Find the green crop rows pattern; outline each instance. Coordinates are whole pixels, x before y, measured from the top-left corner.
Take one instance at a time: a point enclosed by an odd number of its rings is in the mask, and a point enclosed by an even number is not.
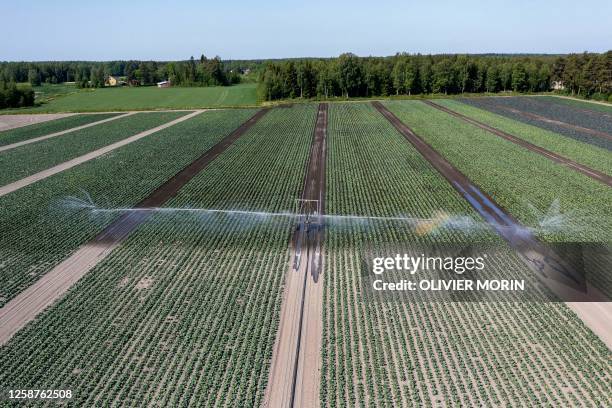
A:
[[[89,114],[87,115],[76,115],[21,127],[0,132],[0,146],[3,146],[42,136],[84,125],[118,115],[116,114]],[[0,121],[3,119],[0,115]]]
[[[390,123],[380,119],[380,114],[369,104],[330,104],[329,134],[328,147],[330,153],[328,159],[329,172],[327,178],[331,188],[327,205],[329,213],[386,216],[390,217],[403,215],[424,218],[432,217],[436,211],[440,210],[440,203],[445,203],[444,210],[459,214],[471,212],[470,207],[421,155],[407,144],[404,138],[398,134]],[[331,173],[339,180],[332,179]]]
[[[553,152],[607,174],[612,175],[612,154],[608,150],[589,144],[540,128],[519,122],[457,101],[440,99],[435,102],[452,110],[523,139]],[[490,137],[498,137],[492,133]]]
[[[527,226],[536,228],[536,234],[545,239],[566,242],[612,242],[612,208],[609,204],[612,199],[612,193],[608,187],[501,138],[495,138],[488,133],[423,103],[417,101],[387,102],[388,108],[436,150],[444,156],[486,193],[493,197],[499,204]],[[556,200],[559,204],[560,212],[565,215],[565,224],[558,230],[542,229],[540,223]]]
[[[511,401],[519,405],[606,405],[610,403],[610,352],[564,304],[551,303],[426,301],[410,302],[397,297],[385,298],[364,287],[364,257],[369,255],[369,248],[380,249],[383,245],[433,241],[460,242],[494,240],[487,234],[466,235],[457,231],[431,236],[418,236],[406,225],[396,221],[379,228],[371,224],[328,229],[325,251],[321,404],[328,407],[381,406],[489,406],[504,405]],[[366,104],[331,105],[328,142],[327,187],[327,213],[429,216],[436,211],[466,215],[479,219],[457,194],[380,115]],[[493,268],[510,278],[534,280],[533,276],[509,249],[490,261]]]
[[[141,113],[97,126],[70,133],[36,143],[30,144],[0,153],[0,168],[4,169],[0,176],[0,185],[4,185],[28,176],[84,154],[134,135],[143,131],[156,127],[185,115],[185,112],[163,112],[161,113]]]
[[[73,389],[73,404],[84,406],[100,405],[215,406],[260,406],[266,384],[282,297],[282,282],[289,260],[288,241],[292,225],[291,218],[266,218],[165,211],[158,213],[129,237],[125,243],[72,288],[69,294],[31,325],[16,335],[0,353],[0,384],[67,386]],[[246,134],[184,187],[166,208],[228,208],[253,202],[253,209],[272,211],[293,210],[295,198],[300,195],[317,109],[310,105],[271,111]]]
[[[94,217],[86,211],[76,211],[66,207],[64,201],[70,196],[85,200],[92,199],[97,205],[113,207],[128,207],[134,205],[250,117],[255,110],[239,110],[235,111],[210,111],[144,138],[91,161],[53,176],[0,198],[0,250],[2,261],[0,265],[0,306],[49,270],[84,242],[93,237],[115,218],[113,214]]]
[[[589,102],[575,99],[570,99],[551,96],[538,97],[552,103],[563,104],[584,109],[601,112],[609,114],[612,114],[612,104],[605,104]]]

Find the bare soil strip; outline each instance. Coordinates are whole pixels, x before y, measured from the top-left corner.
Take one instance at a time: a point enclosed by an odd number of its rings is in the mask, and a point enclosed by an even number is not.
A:
[[[111,121],[115,120],[129,116],[133,115],[137,112],[131,112],[124,114],[105,119],[80,126],[57,132],[47,135],[34,138],[11,144],[3,146],[0,146],[0,152],[16,148],[25,145],[37,142],[69,133],[77,131],[98,125]]]
[[[589,313],[589,319],[583,319],[584,323],[612,349],[610,342],[610,316],[612,316],[612,303],[597,290],[585,284],[582,276],[577,273],[547,245],[539,240],[487,194],[483,192],[462,173],[416,134],[397,117],[379,102],[372,102],[375,107],[421,154],[433,167],[437,169],[468,202],[517,253],[529,268],[535,272],[539,280],[561,299],[570,300],[565,303],[580,317],[585,316],[585,308]],[[596,307],[589,307],[577,302],[602,302]]]
[[[26,126],[45,122],[57,119],[75,115],[75,113],[65,113],[63,114],[24,114],[4,115],[0,115],[0,131],[8,130]]]
[[[129,137],[86,154],[75,158],[37,173],[1,187],[0,188],[0,197],[8,194],[41,180],[101,156],[116,149],[131,143],[181,122],[190,119],[204,111],[199,110],[164,124]]]
[[[536,114],[500,105],[495,105],[497,108],[511,112],[524,117],[543,122],[574,130],[595,136],[610,140],[612,140],[612,135],[604,132],[568,123],[552,119]]]
[[[301,242],[301,254],[308,254],[302,261],[297,271],[293,269],[293,262],[289,267],[286,277],[278,331],[274,347],[268,384],[264,398],[264,407],[311,407],[319,405],[322,329],[323,275],[318,273],[322,266],[311,268],[319,259],[323,259],[321,252],[321,246],[323,239],[323,228],[308,232],[308,238]],[[326,143],[328,108],[327,103],[320,103],[301,198],[305,200],[319,200],[321,216],[324,212]],[[291,240],[292,247],[298,240],[296,231]],[[295,253],[298,248],[291,248],[292,260]]]
[[[541,155],[555,162],[570,168],[606,185],[612,187],[612,177],[606,174],[571,160],[548,150],[533,144],[525,140],[485,124],[474,119],[437,104],[431,101],[425,100],[424,103],[449,114],[500,137]]]
[[[107,227],[89,242],[80,247],[68,258],[59,264],[32,285],[26,289],[0,309],[0,346],[6,343],[15,334],[45,309],[62,297],[75,283],[107,256],[135,229],[149,218],[154,208],[160,206],[175,195],[179,190],[255,124],[268,110],[263,109],[214,146],[167,181],[135,206],[143,211],[131,211],[121,216]],[[192,117],[202,112],[197,111],[187,117]],[[183,117],[178,120],[187,120]]]

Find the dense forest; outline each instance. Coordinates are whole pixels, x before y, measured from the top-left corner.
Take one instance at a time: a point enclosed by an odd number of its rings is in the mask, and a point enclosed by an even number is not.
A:
[[[163,80],[170,80],[174,85],[185,86],[207,86],[230,85],[240,82],[241,67],[237,64],[230,65],[222,61],[220,57],[210,58],[203,55],[197,60],[192,57],[188,60],[172,62],[142,61],[120,61],[98,62],[77,61],[57,62],[0,62],[0,83],[15,83],[29,82],[33,87],[45,83],[53,83],[75,82],[78,87],[103,87],[105,80],[109,75],[124,78],[129,85],[150,85]]]
[[[520,92],[532,92],[549,91],[554,81],[559,81],[567,93],[606,101],[612,94],[612,50],[602,54],[590,53],[553,56],[441,55],[420,55],[398,54],[392,57],[359,57],[349,53],[330,59],[302,59],[267,62],[259,75],[259,93],[262,100],[293,98],[365,97],[438,93],[447,94],[511,91]]]

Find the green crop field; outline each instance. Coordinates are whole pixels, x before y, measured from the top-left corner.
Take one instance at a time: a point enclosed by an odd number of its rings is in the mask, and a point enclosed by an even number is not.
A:
[[[93,217],[80,207],[95,203],[104,206],[118,207],[131,206],[138,202],[175,173],[192,161],[253,114],[253,110],[238,110],[234,112],[208,112],[137,141],[96,159],[26,187],[0,198],[0,210],[3,221],[1,226],[0,243],[3,259],[0,269],[0,297],[3,304],[57,264],[80,245],[90,239],[112,221],[117,215],[110,214]]]
[[[438,234],[433,238],[412,233],[408,223],[389,222],[384,228],[360,225],[347,229],[331,229],[327,242],[324,305],[324,347],[322,351],[321,406],[431,406],[437,404],[470,406],[476,401],[487,406],[501,405],[503,401],[522,401],[533,406],[551,404],[571,405],[578,401],[591,401],[596,404],[606,402],[603,370],[608,364],[609,352],[563,304],[530,303],[528,307],[520,303],[509,303],[426,301],[408,302],[400,297],[386,298],[367,289],[363,283],[363,253],[369,248],[383,248],[391,243],[397,246],[415,245],[431,239],[436,242],[498,242],[485,231],[475,237],[455,231]],[[439,211],[479,218],[440,175],[421,157],[385,119],[367,104],[331,105],[328,141],[328,209],[331,213],[380,215],[401,214],[426,218]],[[526,277],[531,273],[510,250],[502,250],[493,268],[507,276]],[[577,380],[579,372],[589,379],[574,384],[575,394],[564,392],[567,376]],[[553,338],[548,336],[561,318],[565,323],[564,331]],[[551,381],[533,381],[537,374],[531,361],[537,361],[538,370]],[[561,360],[566,375],[556,375]],[[582,339],[567,347],[569,339]]]
[[[155,127],[185,115],[185,112],[146,112],[122,118],[96,126],[65,134],[57,137],[22,146],[0,153],[0,167],[4,170],[0,176],[0,185],[4,185],[31,175],[38,172],[102,147]]]
[[[544,96],[543,99],[550,103],[557,104],[563,104],[580,108],[590,110],[603,112],[608,114],[612,114],[612,104],[603,102],[602,103],[585,101],[577,99],[562,98],[558,97]]]
[[[612,174],[612,156],[608,150],[592,145],[580,142],[574,139],[566,137],[562,137],[558,134],[550,131],[509,119],[481,109],[476,108],[458,101],[440,99],[435,102],[450,109],[501,130],[520,137],[531,143],[549,150],[571,159],[579,163],[587,165],[592,168],[608,174]],[[497,137],[492,134],[491,137]]]
[[[6,111],[6,113],[35,113],[115,111],[142,110],[209,108],[251,106],[257,105],[256,90],[256,84],[248,83],[225,87],[174,87],[168,88],[146,87],[128,87],[82,90],[62,96],[58,96],[37,107],[24,109]]]
[[[21,127],[4,131],[0,131],[0,146],[4,146],[47,135],[77,127],[115,116],[117,114],[89,114],[85,115],[76,115],[36,124]]]
[[[81,405],[108,404],[118,398],[128,404],[184,405],[188,403],[198,406],[259,406],[266,383],[280,305],[282,282],[288,256],[287,240],[291,227],[290,218],[272,219],[261,223],[255,218],[211,216],[203,212],[180,212],[181,209],[236,208],[278,212],[291,210],[301,185],[315,118],[315,107],[305,106],[271,112],[222,156],[193,180],[150,222],[136,233],[115,253],[78,284],[69,296],[16,338],[2,353],[0,364],[4,367],[29,366],[18,379],[0,374],[0,384],[17,381],[30,387],[48,383],[69,385],[74,391],[74,402]],[[70,349],[58,348],[56,335],[71,345]],[[171,393],[177,387],[184,389],[183,393]]]
[[[609,343],[608,303],[564,303],[540,281],[536,263],[504,235],[452,177],[435,169],[435,156],[420,153],[383,113],[385,107],[472,183],[518,222],[512,232],[521,238],[533,234],[545,246],[562,243],[609,251],[599,257],[582,259],[589,285],[608,295],[612,286],[609,270],[612,238],[612,194],[610,186],[421,102],[393,100],[378,105],[367,102],[303,103],[265,109],[239,108],[206,111],[89,161],[0,197],[0,324],[0,389],[69,389],[71,406],[271,406],[280,371],[286,405],[333,407],[460,406],[612,406],[612,354]],[[441,279],[455,273],[468,282],[483,277],[527,282],[530,291],[379,292],[371,287],[373,258],[404,253],[422,256],[438,250],[452,260],[480,252],[486,259],[485,271],[414,270],[414,278]],[[55,165],[148,128],[174,120],[188,112],[144,112],[0,153],[1,185]],[[62,96],[37,109],[107,110],[198,107],[246,103],[255,88],[247,84],[229,88],[132,88],[85,91]],[[464,101],[436,99],[439,104],[611,176],[611,152],[579,138],[478,108]],[[91,240],[107,226],[132,213],[150,215],[91,265],[66,266],[77,252],[105,243]],[[16,140],[27,140],[86,122],[81,115],[1,133]],[[601,134],[610,125],[604,113],[589,113],[567,106],[575,123],[596,124]],[[79,280],[66,286],[51,279],[58,268],[84,270]],[[323,199],[300,213],[296,200],[313,192]],[[53,302],[37,309],[38,282],[46,282],[40,296],[53,292]],[[386,270],[380,278],[401,280],[412,274]],[[143,199],[163,194],[165,200],[141,209]]]
[[[446,157],[456,167],[469,177],[525,225],[533,227],[538,227],[538,217],[546,213],[554,202],[558,202],[561,211],[580,219],[580,225],[569,225],[564,229],[538,232],[543,238],[570,242],[580,240],[599,242],[612,242],[612,207],[606,204],[612,200],[610,188],[512,143],[493,136],[488,133],[436,109],[417,101],[388,102],[391,110],[427,142]]]

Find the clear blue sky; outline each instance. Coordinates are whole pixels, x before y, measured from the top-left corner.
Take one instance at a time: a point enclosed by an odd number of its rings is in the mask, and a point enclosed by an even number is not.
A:
[[[399,51],[429,53],[474,53],[495,52],[560,53],[590,51],[600,52],[612,48],[612,0],[542,0],[467,0],[319,1],[249,1],[235,0],[210,2],[181,0],[173,1],[100,1],[92,4],[82,0],[31,0],[3,3],[0,30],[0,60],[77,60],[149,59],[164,60],[186,59],[191,55],[198,56],[203,52],[209,56],[219,55],[225,59],[240,59],[312,56],[334,56],[347,51],[362,55],[390,55]]]

